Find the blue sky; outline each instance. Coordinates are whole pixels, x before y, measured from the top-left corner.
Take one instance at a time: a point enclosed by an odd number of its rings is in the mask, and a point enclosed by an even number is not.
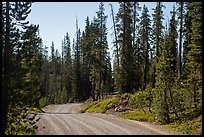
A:
[[[32,10],[27,19],[30,23],[38,25],[39,23],[40,27],[40,36],[41,36],[43,40],[43,44],[49,47],[49,54],[50,52],[50,47],[53,40],[55,47],[56,50],[57,48],[60,53],[61,51],[61,42],[63,39],[66,32],[68,32],[70,37],[71,43],[72,45],[73,38],[76,38],[76,16],[78,19],[79,28],[83,31],[85,27],[85,21],[88,15],[91,22],[91,20],[92,20],[99,8],[99,2],[36,2],[32,4],[31,10]],[[104,2],[105,12],[106,15],[108,15],[107,23],[108,33],[107,38],[108,36],[109,51],[111,54],[111,59],[112,57],[112,42],[114,38],[113,31],[112,23],[111,10],[109,4],[110,3],[114,4],[113,5],[115,15],[116,14],[118,10],[119,6],[119,2]],[[163,2],[164,6],[166,7],[164,10],[164,16],[166,19],[171,17],[170,12],[173,8],[173,4],[175,4],[175,2]],[[156,4],[156,2],[139,2],[139,3],[142,8],[144,3],[147,7],[148,7],[150,15],[153,13],[151,8],[155,8]]]

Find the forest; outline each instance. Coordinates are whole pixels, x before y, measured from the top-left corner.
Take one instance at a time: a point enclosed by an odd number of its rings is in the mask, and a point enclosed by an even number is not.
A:
[[[157,2],[156,7],[153,7],[153,15],[149,14],[149,9],[144,5],[140,5],[139,2],[119,2],[119,9],[115,15],[113,13],[113,8],[111,4],[112,14],[111,18],[114,31],[114,52],[113,65],[111,62],[111,55],[108,51],[107,32],[107,16],[105,12],[104,4],[101,2],[95,16],[92,21],[87,15],[84,31],[79,28],[77,18],[76,21],[76,38],[71,40],[67,31],[62,40],[62,50],[61,54],[55,47],[54,42],[50,45],[52,55],[48,55],[48,47],[43,44],[40,34],[39,24],[30,24],[26,19],[32,9],[32,2],[2,2],[2,113],[2,123],[1,134],[15,134],[23,130],[31,130],[25,129],[25,125],[20,118],[33,109],[38,109],[42,111],[42,107],[51,104],[61,104],[85,101],[89,99],[95,101],[103,99],[105,94],[117,93],[122,94],[126,93],[133,94],[137,93],[145,99],[137,103],[142,104],[146,103],[149,111],[154,111],[163,123],[170,123],[171,119],[170,114],[174,114],[180,120],[182,112],[192,111],[194,116],[202,115],[202,2],[177,2],[170,12],[171,16],[165,27],[163,10],[164,6],[161,2]],[[150,17],[154,18],[151,21]]]

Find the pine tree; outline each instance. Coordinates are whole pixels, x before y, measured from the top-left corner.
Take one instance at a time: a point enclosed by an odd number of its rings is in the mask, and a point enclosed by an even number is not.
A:
[[[22,105],[31,107],[30,106],[39,108],[39,99],[41,98],[42,90],[42,85],[41,87],[42,82],[41,59],[41,55],[40,50],[42,42],[40,37],[38,36],[38,32],[39,26],[32,25],[30,26],[29,26],[23,37],[24,42],[22,48],[22,61],[21,59],[22,70],[24,73],[22,85],[23,89],[22,94],[22,98],[21,102],[24,104]],[[30,98],[29,100],[27,99]]]
[[[121,71],[120,77],[122,81],[121,80],[121,85],[119,88],[121,87],[122,92],[127,92],[132,93],[133,91],[134,66],[133,55],[132,35],[133,31],[132,32],[133,24],[133,19],[132,14],[133,6],[131,2],[122,2],[121,4],[120,2],[120,7],[116,17],[118,23],[116,27],[117,27],[118,33],[118,43],[120,47],[120,54],[121,64],[121,68],[120,73]]]
[[[182,74],[183,79],[187,79],[186,78],[187,75],[185,70],[186,68],[187,54],[189,50],[189,47],[188,46],[191,42],[190,33],[191,35],[191,28],[189,28],[193,25],[191,25],[191,21],[192,17],[189,14],[190,8],[186,6],[189,4],[186,2],[185,1],[184,6],[186,10],[184,17],[184,26],[185,26],[183,30],[184,41],[183,46],[183,57]]]
[[[11,69],[14,65],[12,61],[15,60],[15,53],[14,55],[16,48],[18,53],[20,52],[19,48],[20,46],[20,42],[18,41],[21,35],[20,31],[16,27],[16,25],[20,25],[22,27],[22,31],[23,31],[28,23],[29,22],[25,22],[27,17],[31,10],[30,11],[31,3],[29,2],[14,2],[16,3],[10,2],[2,2],[2,43],[3,41],[2,50],[2,79],[2,110],[3,108],[2,115],[2,124],[1,133],[4,134],[9,125],[10,125],[8,119],[13,119],[16,117],[8,116],[9,115],[7,114],[14,110],[12,106],[17,103],[15,99],[14,100],[11,98],[19,98],[15,96],[8,96],[16,89],[14,88],[18,89],[20,88],[18,82],[13,81],[11,75],[15,70]],[[14,113],[18,115],[16,110]],[[19,93],[19,90],[15,91]],[[6,134],[12,134],[10,133],[6,132],[8,133]]]
[[[90,58],[91,58],[91,46],[89,45],[93,44],[91,42],[91,28],[90,24],[89,17],[87,17],[86,22],[85,30],[83,31],[80,45],[81,47],[82,57],[81,55],[82,61],[81,69],[82,81],[82,88],[84,100],[89,98],[91,95],[91,82],[89,78],[90,72],[90,65],[92,62]]]
[[[154,89],[155,83],[155,71],[156,67],[155,69],[156,64],[155,63],[159,63],[158,62],[160,51],[160,49],[161,45],[164,26],[163,27],[162,23],[164,19],[163,11],[162,8],[165,8],[163,4],[161,2],[157,2],[156,8],[152,10],[155,12],[152,14],[153,18],[153,23],[152,36],[153,48],[152,46],[153,56],[154,60],[151,60],[155,62],[153,63],[152,61],[152,65],[151,68],[152,70],[151,75],[152,79],[151,80],[152,86]],[[155,60],[156,58],[156,62]]]
[[[73,83],[72,87],[74,88],[72,88],[74,96],[74,100],[77,102],[81,101],[82,94],[81,91],[81,73],[80,69],[81,71],[80,55],[81,50],[80,49],[80,29],[78,29],[78,20],[76,20],[76,44],[74,48],[76,49],[74,49],[75,55],[74,53],[73,69]]]
[[[67,32],[64,38],[64,42],[65,58],[64,71],[63,75],[65,75],[65,85],[67,93],[67,100],[68,98],[70,102],[72,98],[72,75],[73,77],[72,70],[72,60],[71,55],[70,40],[69,35]]]
[[[140,63],[141,65],[140,59],[140,55],[141,55],[140,51],[139,38],[140,40],[139,35],[139,20],[140,22],[139,14],[140,10],[141,12],[141,7],[140,7],[138,2],[133,2],[133,40],[132,38],[133,42],[132,41],[133,45],[133,56],[134,64],[131,65],[136,65],[132,67],[134,68],[133,76],[134,74],[133,87],[135,90],[139,90],[141,81]]]
[[[143,68],[143,83],[142,87],[143,91],[145,89],[147,84],[148,84],[148,79],[149,63],[149,58],[150,42],[150,30],[151,32],[150,23],[151,23],[149,14],[147,13],[149,12],[147,6],[146,8],[144,4],[143,9],[143,11],[141,17],[140,23],[140,27],[141,29],[139,31],[141,43],[141,46],[143,54],[141,60],[145,63],[141,65],[145,66]]]
[[[111,8],[112,15],[113,25],[115,38],[114,45],[115,48],[113,53],[115,54],[114,57],[115,59],[113,68],[114,70],[114,89],[117,91],[121,91],[120,87],[121,85],[120,70],[120,66],[119,53],[120,51],[119,50],[118,41],[116,29],[116,25],[115,18],[113,10],[113,8],[112,4],[110,4]]]
[[[187,76],[187,86],[192,95],[190,102],[193,104],[196,109],[201,109],[201,105],[200,107],[202,100],[201,96],[202,90],[202,56],[202,2],[193,2],[187,4],[187,7],[189,11],[189,15],[191,18],[191,33],[189,34],[190,40],[190,42],[187,46],[189,50],[187,54],[186,66]]]
[[[160,49],[161,52],[159,60],[156,66],[156,79],[154,95],[154,106],[157,116],[161,119],[163,123],[168,123],[170,122],[169,111],[169,106],[168,101],[167,103],[168,98],[167,94],[169,90],[169,78],[173,78],[169,75],[171,75],[170,71],[169,66],[171,66],[170,62],[167,62],[171,60],[171,57],[168,57],[173,55],[169,54],[168,55],[169,41],[167,33],[164,37],[164,39],[162,45]]]
[[[182,36],[183,32],[183,2],[178,2],[179,5],[178,10],[178,18],[180,19],[180,23],[179,36],[179,46],[178,50],[179,48],[178,61],[178,77],[180,80],[181,73],[182,67],[181,69],[182,65],[181,54],[182,44],[183,46],[182,40],[183,34]]]
[[[49,88],[50,72],[49,65],[48,54],[48,50],[47,52],[48,47],[45,45],[43,49],[43,53],[42,64],[43,78],[43,84],[41,84],[45,86],[43,86],[44,90],[44,91],[42,95],[43,97],[47,97],[48,96]]]
[[[171,102],[169,106],[170,110],[172,107],[173,111],[173,112],[176,116],[178,118],[177,110],[176,109],[176,105],[178,105],[176,101],[174,100],[177,100],[177,96],[172,94],[175,94],[172,91],[173,84],[177,84],[177,82],[175,82],[175,80],[177,75],[176,71],[177,73],[177,62],[178,62],[177,58],[176,58],[178,54],[177,49],[178,46],[177,41],[178,36],[177,29],[177,24],[178,22],[176,20],[176,13],[174,5],[173,7],[173,11],[169,13],[173,14],[172,15],[172,17],[170,21],[169,34],[169,45],[168,50],[169,52],[167,53],[171,55],[171,60],[169,60],[170,65],[169,68],[171,71],[171,77],[169,78],[170,82],[168,82],[169,86],[168,85],[169,90],[170,100],[169,102]]]
[[[107,30],[106,23],[107,17],[104,12],[105,12],[104,6],[105,5],[101,2],[99,6],[99,12],[98,10],[97,15],[99,31],[100,32],[98,37],[99,37],[98,49],[99,61],[99,82],[98,86],[99,84],[98,90],[102,97],[104,91],[105,92],[103,89],[104,89],[102,85],[106,86],[105,83],[106,83],[107,71],[108,71],[107,68],[109,67],[108,60],[109,56],[107,51],[108,49],[107,34]]]

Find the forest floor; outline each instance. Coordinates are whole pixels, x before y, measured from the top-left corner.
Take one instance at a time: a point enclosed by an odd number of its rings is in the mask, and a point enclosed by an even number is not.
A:
[[[67,103],[69,104],[53,105],[49,105],[44,108],[45,113],[38,113],[39,118],[41,119],[37,122],[38,128],[36,134],[39,135],[80,135],[80,134],[85,135],[95,135],[93,134],[100,135],[143,135],[181,135],[181,133],[175,132],[147,122],[143,122],[132,120],[122,118],[118,116],[119,112],[114,112],[114,110],[110,111],[108,111],[104,114],[98,113],[81,113],[79,112],[83,107],[87,105],[87,103]]]

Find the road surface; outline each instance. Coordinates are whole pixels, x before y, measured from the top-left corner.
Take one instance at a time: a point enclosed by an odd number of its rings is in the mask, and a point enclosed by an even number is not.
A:
[[[83,107],[83,103],[68,103],[70,104],[56,105],[51,105],[47,107],[46,112],[47,113],[38,113],[37,117],[40,117],[40,119],[37,123],[38,128],[36,134],[39,135],[163,135],[176,135],[180,134],[160,127],[157,125],[153,125],[146,122],[140,122],[132,120],[124,119],[114,115],[109,114],[93,113],[78,113],[79,110]]]

